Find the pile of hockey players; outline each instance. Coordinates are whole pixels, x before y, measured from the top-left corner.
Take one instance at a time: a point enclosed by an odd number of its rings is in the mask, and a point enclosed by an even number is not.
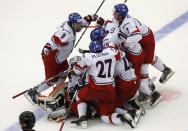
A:
[[[25,95],[30,101],[46,110],[51,111],[48,116],[48,120],[55,122],[59,122],[73,115],[77,116],[79,120],[71,121],[71,127],[78,127],[87,128],[88,124],[87,123],[90,119],[94,119],[100,117],[103,122],[111,124],[119,125],[126,123],[133,128],[135,128],[141,116],[145,114],[145,109],[154,107],[163,99],[159,92],[155,89],[155,85],[150,81],[148,69],[150,64],[163,73],[159,80],[163,84],[175,73],[161,61],[159,57],[154,54],[155,48],[155,42],[152,30],[147,26],[136,19],[128,15],[128,7],[124,4],[116,4],[113,9],[113,18],[110,20],[104,20],[103,18],[96,15],[88,15],[84,17],[77,13],[71,13],[67,21],[60,25],[50,40],[44,47],[42,51],[42,56],[45,68],[46,80],[56,75],[57,77],[35,88],[30,89]],[[78,49],[82,56],[76,56],[67,61],[67,59],[73,50],[76,37],[76,33],[81,31],[81,29],[87,27],[92,22],[96,22],[95,28],[91,31],[90,36],[91,42],[88,44],[89,50]],[[54,87],[53,91],[47,96],[42,96],[40,93],[50,87]],[[68,81],[64,82],[67,77]]]

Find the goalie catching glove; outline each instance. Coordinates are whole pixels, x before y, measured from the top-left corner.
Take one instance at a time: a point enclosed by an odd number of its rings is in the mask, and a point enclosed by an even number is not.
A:
[[[65,104],[64,93],[64,89],[60,88],[56,90],[51,93],[50,96],[39,96],[38,99],[38,105],[44,109],[47,110],[51,110],[53,111],[64,106]]]

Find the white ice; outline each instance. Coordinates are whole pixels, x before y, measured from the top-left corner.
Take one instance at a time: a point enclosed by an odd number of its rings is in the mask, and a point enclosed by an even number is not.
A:
[[[13,99],[11,97],[16,94],[29,88],[30,88],[44,80],[44,72],[42,60],[40,55],[43,45],[48,41],[58,25],[67,19],[68,13],[77,12],[83,15],[92,14],[96,11],[102,0],[0,0],[0,80],[0,90],[0,130],[6,130],[18,121],[18,117],[20,113],[26,110],[34,111],[38,107],[33,107],[23,96]],[[186,23],[167,35],[162,39],[156,43],[156,54],[162,58],[166,64],[170,66],[177,73],[165,84],[161,84],[156,80],[157,89],[162,90],[166,93],[176,93],[177,96],[172,99],[164,101],[154,108],[147,111],[145,116],[142,117],[137,128],[133,131],[188,131],[188,124],[187,120],[188,114],[188,89],[187,84],[188,80],[187,76],[188,72],[187,68],[188,66],[187,54],[188,46],[187,40],[188,28],[188,23]],[[150,26],[154,32],[160,29],[165,25],[172,21],[179,16],[188,11],[188,0],[128,0],[127,4],[129,7],[129,14],[137,18],[141,21]],[[108,125],[103,123],[99,120],[89,121],[89,125],[87,130],[93,131],[98,130],[115,131],[113,130],[124,131],[129,131],[133,130],[127,124],[120,126]],[[60,123],[56,124],[47,121],[45,116],[36,123],[35,129],[38,131],[56,131],[60,128]],[[123,2],[123,0],[106,0],[98,14],[106,18],[111,18],[112,10],[114,4]],[[77,46],[86,49],[89,42],[89,29]],[[161,73],[152,67],[150,67],[150,76],[155,76],[160,77]],[[71,128],[68,120],[65,124],[63,130],[68,131],[77,131],[78,129]],[[71,56],[78,54],[77,47]],[[170,94],[171,97],[174,94]]]

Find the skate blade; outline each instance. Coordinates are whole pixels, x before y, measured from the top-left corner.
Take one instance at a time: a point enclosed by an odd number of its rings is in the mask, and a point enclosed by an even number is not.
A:
[[[150,108],[152,108],[156,106],[165,99],[161,96],[157,99],[157,101],[151,105],[150,104]]]
[[[175,73],[175,71],[172,71],[168,76],[166,79],[166,80],[163,81],[162,84],[166,83]]]
[[[134,120],[137,125],[139,121],[141,116],[142,116],[144,112],[145,115],[145,110],[143,109],[139,110],[136,112],[136,118],[135,116]]]
[[[87,129],[88,125],[87,127],[87,121],[82,121],[84,122],[79,123],[81,124],[71,123],[71,127],[74,128],[83,129]]]
[[[143,109],[144,110],[148,110],[155,107],[156,106],[165,99],[161,96],[156,100],[156,102],[151,105],[150,106],[151,102],[146,101],[140,102],[140,104]]]

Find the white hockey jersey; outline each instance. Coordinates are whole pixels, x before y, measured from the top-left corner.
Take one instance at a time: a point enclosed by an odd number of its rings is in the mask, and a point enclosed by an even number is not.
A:
[[[124,39],[124,43],[125,44],[121,45],[129,51],[136,54],[141,53],[139,52],[143,49],[142,48],[138,42],[142,39],[142,36],[139,29],[136,25],[134,19],[133,17],[132,19],[132,17],[128,15],[127,18],[126,16],[122,23],[119,23],[117,20],[113,19],[112,21],[118,25],[119,29],[118,37],[122,39],[123,41]]]
[[[51,40],[44,46],[44,50],[46,48],[52,50],[50,51],[57,50],[57,52],[55,56],[56,61],[57,63],[61,63],[67,59],[71,53],[73,49],[75,40],[76,39],[76,35],[74,31],[72,29],[68,24],[69,23],[65,22],[63,23],[59,26],[54,34],[51,38]]]
[[[120,52],[113,48],[106,48],[100,53],[85,53],[85,54],[79,62],[73,67],[74,71],[76,74],[80,74],[83,70],[83,69],[88,68],[88,75],[92,77],[95,82],[95,84],[99,85],[103,85],[112,84],[114,83],[114,71],[115,65],[120,59]]]
[[[150,29],[149,29],[148,25],[147,27],[144,23],[142,23],[135,18],[133,18],[136,25],[140,31],[141,35],[144,36],[148,34],[149,34]]]
[[[128,61],[126,57],[124,57],[116,64],[115,69],[114,77],[115,75],[115,77],[118,76],[122,79],[127,81],[131,80],[135,80],[136,78],[135,72],[134,68],[131,67],[131,63]]]
[[[107,22],[109,23],[106,23],[104,27],[106,32],[107,32],[107,35],[104,37],[103,42],[104,47],[118,47],[120,43],[120,38],[118,38],[119,29],[117,24],[111,22]]]

